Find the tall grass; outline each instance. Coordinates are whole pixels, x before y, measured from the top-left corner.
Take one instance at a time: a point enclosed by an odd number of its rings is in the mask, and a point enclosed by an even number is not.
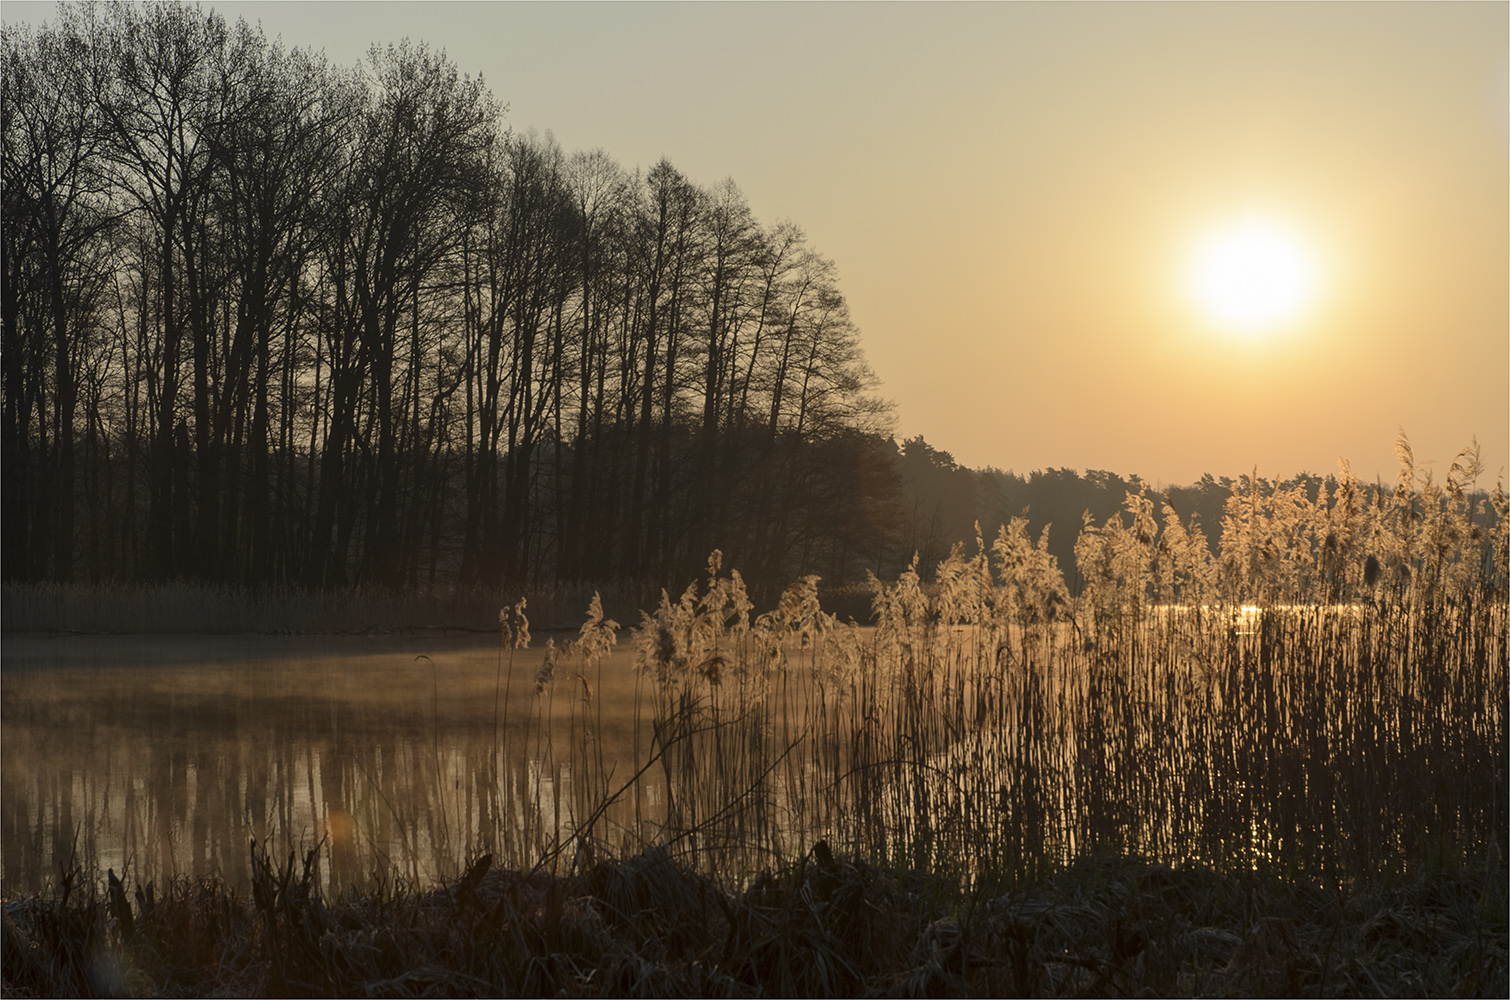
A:
[[[1462,454],[1440,486],[1417,468],[1402,436],[1396,488],[1366,491],[1345,468],[1335,490],[1315,498],[1258,483],[1228,502],[1218,553],[1168,506],[1156,513],[1145,495],[1129,494],[1122,516],[1084,525],[1075,549],[1086,587],[1072,598],[1048,548],[1017,519],[969,555],[959,545],[926,582],[916,564],[891,583],[872,580],[874,627],[841,623],[820,609],[814,577],[795,582],[772,612],[755,617],[740,576],[711,557],[706,580],[644,614],[632,637],[644,683],[645,752],[635,763],[664,779],[665,808],[639,817],[624,843],[674,843],[697,870],[737,878],[827,841],[865,857],[962,878],[1023,877],[1086,855],[1125,854],[1234,869],[1300,870],[1340,879],[1459,866],[1506,852],[1507,502],[1502,479],[1488,497],[1473,493],[1481,469],[1474,449]],[[616,787],[599,765],[553,837],[586,844],[602,832],[569,816],[601,818],[606,799],[642,791],[632,782]],[[586,712],[573,728],[572,773],[591,774],[591,722]],[[546,837],[533,857],[552,854]]]
[[[872,625],[843,623],[821,609],[816,577],[795,581],[771,612],[756,614],[740,576],[712,554],[705,579],[659,601],[631,632],[632,665],[610,655],[621,633],[595,595],[580,633],[513,676],[529,631],[523,602],[505,609],[482,750],[443,764],[440,704],[446,676],[428,662],[432,746],[397,751],[395,766],[438,793],[415,806],[392,803],[375,779],[355,822],[401,830],[410,864],[327,901],[319,866],[350,872],[333,826],[282,864],[254,840],[249,894],[216,879],[163,878],[162,888],[80,877],[78,860],[62,865],[53,895],[7,899],[1,926],[6,990],[50,994],[121,992],[674,995],[1504,994],[1506,977],[1507,652],[1510,510],[1502,479],[1487,497],[1475,495],[1476,456],[1465,451],[1440,487],[1418,470],[1402,438],[1400,476],[1391,491],[1367,491],[1345,471],[1335,491],[1314,498],[1257,483],[1228,503],[1218,552],[1172,510],[1130,493],[1122,516],[1083,525],[1075,550],[1086,586],[1073,597],[1045,544],[1017,520],[923,574],[916,563],[893,582],[871,581]],[[606,757],[604,690],[632,691],[630,759]],[[421,893],[419,843],[451,881]],[[604,673],[634,670],[633,687]]]
[[[1487,496],[1475,492],[1482,470],[1473,449],[1461,454],[1440,485],[1419,469],[1402,437],[1400,475],[1390,489],[1364,487],[1347,472],[1317,497],[1252,481],[1228,503],[1216,552],[1195,525],[1133,493],[1120,516],[1082,525],[1075,551],[1084,588],[1072,595],[1046,543],[1018,519],[926,571],[915,563],[893,581],[870,580],[871,625],[842,622],[822,609],[816,576],[794,582],[770,611],[758,615],[739,575],[711,556],[705,579],[659,599],[624,641],[596,593],[576,638],[516,657],[530,642],[524,602],[490,613],[501,629],[497,658],[484,679],[421,657],[411,719],[423,719],[422,742],[364,736],[355,744],[273,750],[279,789],[266,819],[297,849],[299,830],[327,831],[331,885],[360,881],[379,863],[416,878],[457,872],[483,852],[504,865],[570,870],[660,844],[701,873],[732,883],[826,842],[855,856],[966,880],[1025,877],[1087,855],[1122,854],[1235,869],[1274,867],[1339,878],[1451,866],[1508,854],[1506,760],[1507,500],[1502,480]],[[146,833],[122,849],[172,874],[175,837]],[[193,855],[226,846],[193,828]],[[249,796],[267,785],[260,763],[247,771]],[[547,624],[562,619],[562,592],[544,607]],[[74,798],[52,788],[60,823]],[[342,726],[360,733],[361,713]]]

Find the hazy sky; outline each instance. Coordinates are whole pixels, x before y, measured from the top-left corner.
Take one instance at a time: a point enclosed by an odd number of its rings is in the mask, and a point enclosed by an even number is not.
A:
[[[969,466],[1102,468],[1173,484],[1213,474],[1331,472],[1342,455],[1364,476],[1391,475],[1397,426],[1440,474],[1475,433],[1492,472],[1510,463],[1510,5],[1480,4],[670,4],[312,3],[210,3],[349,66],[373,43],[409,37],[444,48],[463,71],[483,74],[516,131],[551,130],[565,151],[601,146],[626,167],[648,167],[663,156],[704,187],[732,176],[763,223],[789,218],[835,263],[883,395],[895,401],[899,436],[922,435]],[[1268,336],[1240,337],[1216,328],[1190,301],[1184,278],[1194,246],[1230,220],[1256,216],[1287,227],[1318,263],[1318,299],[1299,321]],[[7,1],[0,12],[6,22],[51,18],[52,5]]]

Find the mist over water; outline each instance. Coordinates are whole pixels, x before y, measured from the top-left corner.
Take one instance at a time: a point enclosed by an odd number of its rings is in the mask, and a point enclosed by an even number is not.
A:
[[[85,869],[128,871],[143,880],[218,873],[238,886],[247,880],[249,842],[265,842],[275,857],[322,844],[323,877],[334,887],[393,871],[422,878],[453,877],[466,857],[497,849],[507,827],[516,848],[554,835],[557,823],[570,824],[576,807],[570,746],[526,737],[546,714],[559,717],[549,731],[560,739],[571,732],[581,681],[566,671],[571,685],[537,694],[533,681],[544,656],[542,648],[517,651],[494,737],[495,683],[501,663],[497,639],[109,637],[7,638],[3,679],[3,866],[6,891],[37,890],[76,854]],[[602,753],[611,760],[633,756],[634,669],[620,653],[590,683],[602,705]],[[658,800],[653,775],[638,791]]]
[[[709,594],[664,604],[630,641],[594,662],[555,642],[512,651],[495,638],[9,637],[3,678],[3,867],[6,892],[36,891],[75,866],[98,879],[108,867],[140,881],[218,874],[244,888],[253,840],[281,859],[312,851],[326,892],[397,877],[419,883],[453,879],[484,852],[500,865],[568,871],[665,843],[689,864],[737,881],[827,840],[844,850],[966,879],[987,866],[1021,872],[1105,851],[1226,869],[1274,865],[1336,876],[1474,859],[1503,838],[1503,604],[1416,611],[1383,604],[1101,607],[1098,623],[1042,619],[1057,601],[1013,605],[988,587],[983,561],[953,556],[941,569],[938,595],[928,598],[912,575],[883,590],[875,628],[847,626],[813,612],[811,582],[793,587],[776,618],[742,625],[738,581],[715,577]]]

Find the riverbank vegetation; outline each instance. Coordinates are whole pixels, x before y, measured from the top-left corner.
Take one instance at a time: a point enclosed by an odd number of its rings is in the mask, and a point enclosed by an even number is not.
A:
[[[1127,860],[1087,860],[1028,885],[963,891],[936,878],[848,861],[815,846],[814,853],[734,889],[707,880],[660,848],[563,875],[491,870],[483,858],[448,885],[424,892],[396,881],[328,902],[311,886],[310,862],[253,854],[254,891],[240,896],[215,879],[177,879],[155,890],[113,882],[104,890],[64,879],[54,896],[6,900],[2,922],[4,987],[7,996],[643,996],[647,997],[860,996],[1503,996],[1507,988],[1504,868],[1423,875],[1349,891],[1270,874],[1219,875],[1198,866],[1176,868]]]
[[[319,872],[370,833],[356,804],[313,845],[254,846],[249,889],[171,872],[147,887],[64,866],[49,892],[6,902],[6,980],[19,990],[436,993],[749,994],[1503,994],[1507,939],[1507,504],[1503,486],[1476,501],[1471,451],[1438,484],[1418,472],[1403,441],[1397,489],[1367,494],[1350,478],[1314,502],[1300,488],[1231,498],[1216,553],[1172,510],[1130,493],[1120,516],[1086,524],[1075,545],[1086,583],[1078,596],[1021,520],[945,559],[927,582],[915,568],[872,586],[873,626],[850,625],[823,611],[812,576],[791,585],[773,610],[757,615],[741,578],[713,554],[703,581],[662,599],[634,630],[640,756],[629,765],[601,758],[602,671],[621,632],[596,600],[577,636],[516,677],[510,651],[531,643],[525,604],[501,612],[497,690],[528,685],[537,706],[496,720],[496,750],[469,764],[468,797],[437,787],[435,803],[389,803],[381,821],[417,839],[440,819],[468,833],[430,842],[440,888],[418,869],[376,868],[361,884],[329,885]],[[511,767],[520,743],[530,746],[527,766]]]

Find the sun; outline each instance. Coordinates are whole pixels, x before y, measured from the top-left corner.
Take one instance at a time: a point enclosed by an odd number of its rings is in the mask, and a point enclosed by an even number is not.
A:
[[[1317,261],[1302,239],[1284,226],[1264,219],[1246,219],[1212,231],[1196,248],[1188,272],[1189,292],[1207,319],[1225,330],[1248,335],[1268,333],[1291,325],[1304,317],[1315,298],[1320,277]]]

